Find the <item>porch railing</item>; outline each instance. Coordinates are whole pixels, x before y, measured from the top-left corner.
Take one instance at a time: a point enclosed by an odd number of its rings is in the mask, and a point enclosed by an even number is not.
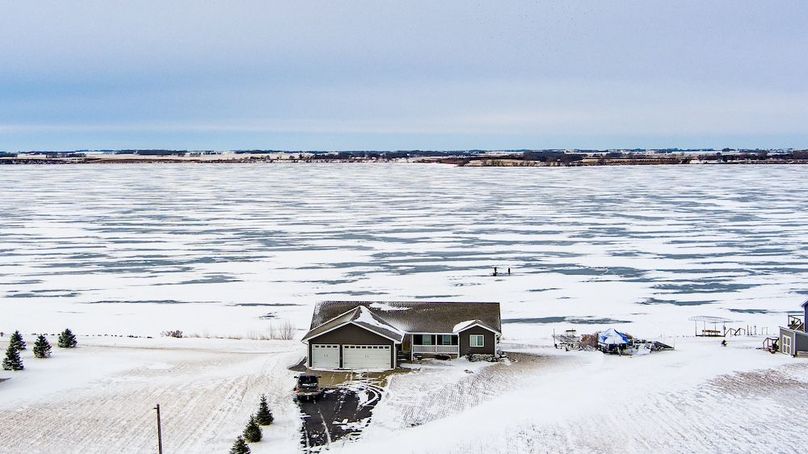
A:
[[[412,353],[432,353],[455,354],[459,354],[459,345],[412,345]]]

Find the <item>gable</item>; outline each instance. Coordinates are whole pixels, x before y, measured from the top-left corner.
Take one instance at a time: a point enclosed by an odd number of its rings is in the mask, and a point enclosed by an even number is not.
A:
[[[329,331],[317,335],[313,337],[309,338],[308,342],[312,343],[341,344],[358,344],[381,345],[390,345],[393,341],[380,335],[355,324],[346,324]]]

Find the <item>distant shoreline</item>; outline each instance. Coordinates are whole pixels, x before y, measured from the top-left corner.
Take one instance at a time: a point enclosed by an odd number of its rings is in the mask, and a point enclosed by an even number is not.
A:
[[[63,165],[86,164],[165,164],[170,163],[209,164],[276,163],[280,164],[315,163],[423,163],[444,164],[465,167],[563,167],[596,166],[709,164],[776,164],[780,165],[808,164],[808,150],[784,150],[674,151],[643,150],[637,151],[546,150],[509,152],[502,151],[427,152],[421,151],[403,152],[201,152],[158,150],[134,150],[121,152],[44,152],[0,153],[0,165]]]

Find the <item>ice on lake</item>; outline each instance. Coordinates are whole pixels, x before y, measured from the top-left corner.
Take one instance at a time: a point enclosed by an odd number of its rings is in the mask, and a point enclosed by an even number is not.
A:
[[[169,328],[211,334],[259,331],[274,319],[292,319],[298,328],[306,328],[313,303],[326,299],[389,300],[412,299],[501,301],[506,335],[517,339],[560,326],[619,323],[645,334],[685,334],[691,315],[717,315],[773,328],[808,297],[808,166],[680,166],[564,168],[466,168],[421,164],[275,165],[141,165],[7,166],[0,169],[0,301],[4,314],[0,329],[55,330],[67,324],[88,331],[152,334]],[[491,276],[494,265],[501,275]]]

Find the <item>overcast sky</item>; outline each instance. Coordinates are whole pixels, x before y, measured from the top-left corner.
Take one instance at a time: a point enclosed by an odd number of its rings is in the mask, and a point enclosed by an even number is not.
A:
[[[0,150],[113,148],[272,149],[416,149],[624,147],[808,147],[808,2],[803,0],[593,1],[282,1],[0,1]]]

